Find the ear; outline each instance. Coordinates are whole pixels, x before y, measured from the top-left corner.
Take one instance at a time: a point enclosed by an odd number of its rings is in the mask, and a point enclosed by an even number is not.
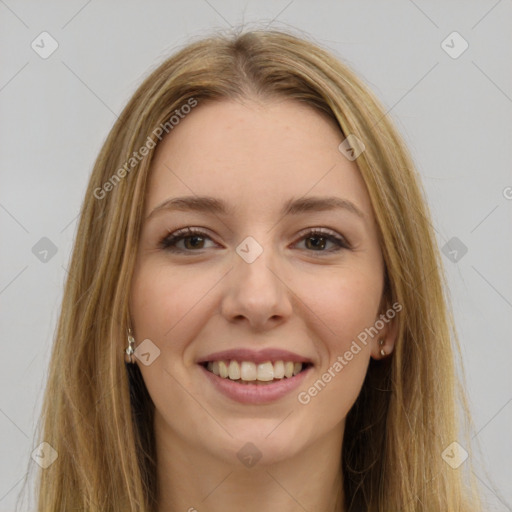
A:
[[[378,316],[376,317],[374,325],[379,332],[373,337],[371,347],[371,356],[375,359],[382,359],[388,357],[393,352],[398,332],[398,327],[399,323],[397,317],[402,308],[401,304],[396,301],[393,305],[382,309]]]

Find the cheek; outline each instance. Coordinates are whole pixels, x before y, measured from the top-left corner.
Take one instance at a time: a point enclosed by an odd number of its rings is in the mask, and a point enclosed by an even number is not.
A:
[[[321,327],[325,334],[323,340],[325,347],[329,352],[330,360],[344,353],[355,339],[376,321],[379,306],[383,289],[381,275],[374,271],[366,272],[347,268],[320,279],[316,278],[308,284],[304,282],[304,290],[312,290],[304,296],[305,302],[318,317],[322,320]],[[368,348],[361,344],[363,349]]]
[[[175,342],[183,338],[182,334],[185,328],[187,338],[193,337],[193,328],[196,323],[190,321],[194,310],[205,297],[215,281],[214,276],[210,278],[204,272],[201,279],[197,279],[197,271],[195,277],[187,274],[186,270],[147,264],[141,267],[135,274],[132,288],[131,301],[132,317],[136,331],[137,339],[150,338],[156,343],[164,343],[172,340],[175,347]]]
[[[191,404],[190,396],[184,390],[190,387],[187,365],[193,365],[191,361],[185,361],[186,348],[190,340],[194,339],[202,327],[202,322],[197,319],[197,312],[201,310],[202,301],[212,287],[215,279],[203,275],[201,279],[195,279],[183,269],[164,266],[158,263],[147,262],[137,268],[133,278],[130,302],[130,310],[137,345],[145,339],[150,339],[159,349],[159,355],[150,365],[146,365],[140,360],[136,360],[150,395],[157,409],[162,413],[177,409],[185,411]],[[172,417],[168,420],[173,423]]]
[[[371,350],[370,343],[371,337],[365,334],[365,330],[373,325],[376,319],[382,291],[378,275],[373,275],[363,278],[355,272],[341,272],[324,283],[315,294],[311,294],[307,303],[311,310],[318,312],[322,322],[316,324],[315,335],[319,352],[323,355],[321,359],[321,366],[307,386],[302,388],[298,396],[298,401],[304,409],[305,421],[309,421],[315,418],[321,418],[322,429],[328,431],[345,418],[359,394],[367,372]]]

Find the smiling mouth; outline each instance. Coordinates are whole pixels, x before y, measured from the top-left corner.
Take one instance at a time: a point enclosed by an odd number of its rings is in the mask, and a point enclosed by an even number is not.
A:
[[[220,360],[218,361],[208,361],[201,364],[206,370],[223,379],[229,380],[241,384],[250,384],[263,385],[289,379],[308,369],[313,364],[305,362],[280,361],[268,361],[261,363],[255,363],[251,361]]]

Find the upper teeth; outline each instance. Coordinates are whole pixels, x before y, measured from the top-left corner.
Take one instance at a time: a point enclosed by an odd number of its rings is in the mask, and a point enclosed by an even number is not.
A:
[[[302,371],[303,364],[298,362],[296,363],[290,361],[284,362],[280,360],[273,363],[269,361],[257,364],[249,361],[242,361],[241,363],[235,360],[227,361],[218,361],[208,362],[207,369],[216,375],[233,380],[254,381],[271,381],[275,379],[289,378],[296,375]]]

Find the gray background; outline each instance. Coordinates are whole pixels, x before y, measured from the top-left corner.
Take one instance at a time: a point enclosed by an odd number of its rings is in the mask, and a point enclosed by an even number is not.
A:
[[[511,331],[512,327],[512,98],[512,0],[434,2],[425,0],[309,2],[301,0],[258,1],[198,0],[166,2],[76,0],[47,2],[0,0],[0,225],[1,229],[0,304],[2,367],[0,377],[0,511],[12,511],[34,447],[33,435],[44,387],[51,344],[81,201],[96,156],[117,115],[147,72],[190,38],[244,22],[250,27],[298,28],[329,48],[357,71],[383,102],[408,143],[426,188],[440,248],[456,236],[467,249],[465,255],[450,241],[450,250],[457,249],[457,261],[446,251],[445,262],[467,376],[468,392],[474,418],[474,441],[481,453],[471,452],[477,474],[488,494],[488,511],[512,510],[512,444],[510,434],[512,415]],[[440,44],[455,30],[470,44],[458,58],[450,57]],[[58,43],[58,49],[45,60],[31,48],[46,30]],[[56,246],[57,254],[39,255],[36,244],[45,236]]]

